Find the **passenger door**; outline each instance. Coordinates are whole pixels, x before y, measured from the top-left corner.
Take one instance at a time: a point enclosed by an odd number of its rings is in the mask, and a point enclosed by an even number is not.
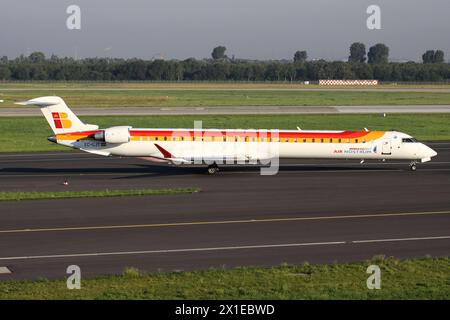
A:
[[[391,155],[392,152],[391,141],[387,139],[386,140],[382,140],[382,154],[385,155]]]

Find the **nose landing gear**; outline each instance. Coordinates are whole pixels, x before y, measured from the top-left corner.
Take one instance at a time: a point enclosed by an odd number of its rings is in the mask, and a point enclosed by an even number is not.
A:
[[[413,161],[409,164],[411,165],[409,166],[411,171],[415,171],[417,170],[417,166],[415,161]]]

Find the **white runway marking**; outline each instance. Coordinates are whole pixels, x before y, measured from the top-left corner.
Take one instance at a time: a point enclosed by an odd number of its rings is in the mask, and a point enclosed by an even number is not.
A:
[[[358,240],[354,241],[351,242],[354,243],[371,243],[390,242],[410,241],[429,240],[433,240],[450,239],[450,236],[438,236],[436,237],[423,237],[403,238],[383,239]]]
[[[434,237],[421,237],[407,238],[385,239],[362,240],[346,241],[315,242],[303,243],[273,244],[236,246],[215,247],[193,248],[167,249],[136,251],[106,252],[87,253],[65,254],[45,255],[27,256],[5,257],[0,257],[0,260],[19,260],[42,259],[71,258],[92,257],[110,256],[131,255],[161,254],[166,253],[180,253],[195,252],[218,251],[227,251],[234,250],[255,249],[282,248],[294,247],[315,246],[337,245],[371,243],[376,242],[391,242],[410,241],[439,240],[450,239],[450,236],[436,236]]]
[[[17,260],[40,259],[63,258],[83,257],[102,256],[131,255],[151,254],[166,253],[174,253],[195,252],[210,251],[233,250],[249,249],[270,248],[290,247],[309,246],[328,245],[332,245],[345,244],[345,241],[339,241],[335,242],[327,242],[305,243],[280,244],[258,245],[236,246],[219,247],[199,248],[173,249],[150,250],[142,251],[133,251],[111,252],[86,253],[72,254],[47,255],[31,256],[4,257],[0,257],[0,260]]]

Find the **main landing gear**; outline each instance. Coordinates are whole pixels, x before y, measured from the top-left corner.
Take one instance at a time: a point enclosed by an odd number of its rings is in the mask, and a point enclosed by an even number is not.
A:
[[[216,163],[209,165],[207,171],[208,169],[208,174],[212,175],[217,173],[219,170],[219,168]]]
[[[409,164],[411,165],[409,166],[411,171],[415,171],[417,170],[417,166],[415,161],[413,161]]]

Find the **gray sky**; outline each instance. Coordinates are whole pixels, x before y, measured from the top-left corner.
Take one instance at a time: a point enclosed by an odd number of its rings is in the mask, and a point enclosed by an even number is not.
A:
[[[450,0],[444,0],[264,0],[58,0],[1,0],[0,19],[0,55],[16,56],[22,53],[37,51],[65,56],[92,57],[98,56],[151,58],[163,54],[168,58],[184,59],[190,57],[202,58],[209,57],[213,47],[222,44],[228,48],[227,54],[240,58],[263,59],[291,59],[297,49],[307,49],[310,58],[323,58],[331,60],[347,59],[349,45],[355,41],[364,42],[368,47],[378,42],[386,43],[391,49],[391,59],[396,60],[419,60],[425,49],[442,49],[450,58]],[[382,30],[367,30],[366,25],[366,9],[371,3],[381,6]],[[81,7],[81,30],[67,30],[66,25],[66,9],[71,3]]]

